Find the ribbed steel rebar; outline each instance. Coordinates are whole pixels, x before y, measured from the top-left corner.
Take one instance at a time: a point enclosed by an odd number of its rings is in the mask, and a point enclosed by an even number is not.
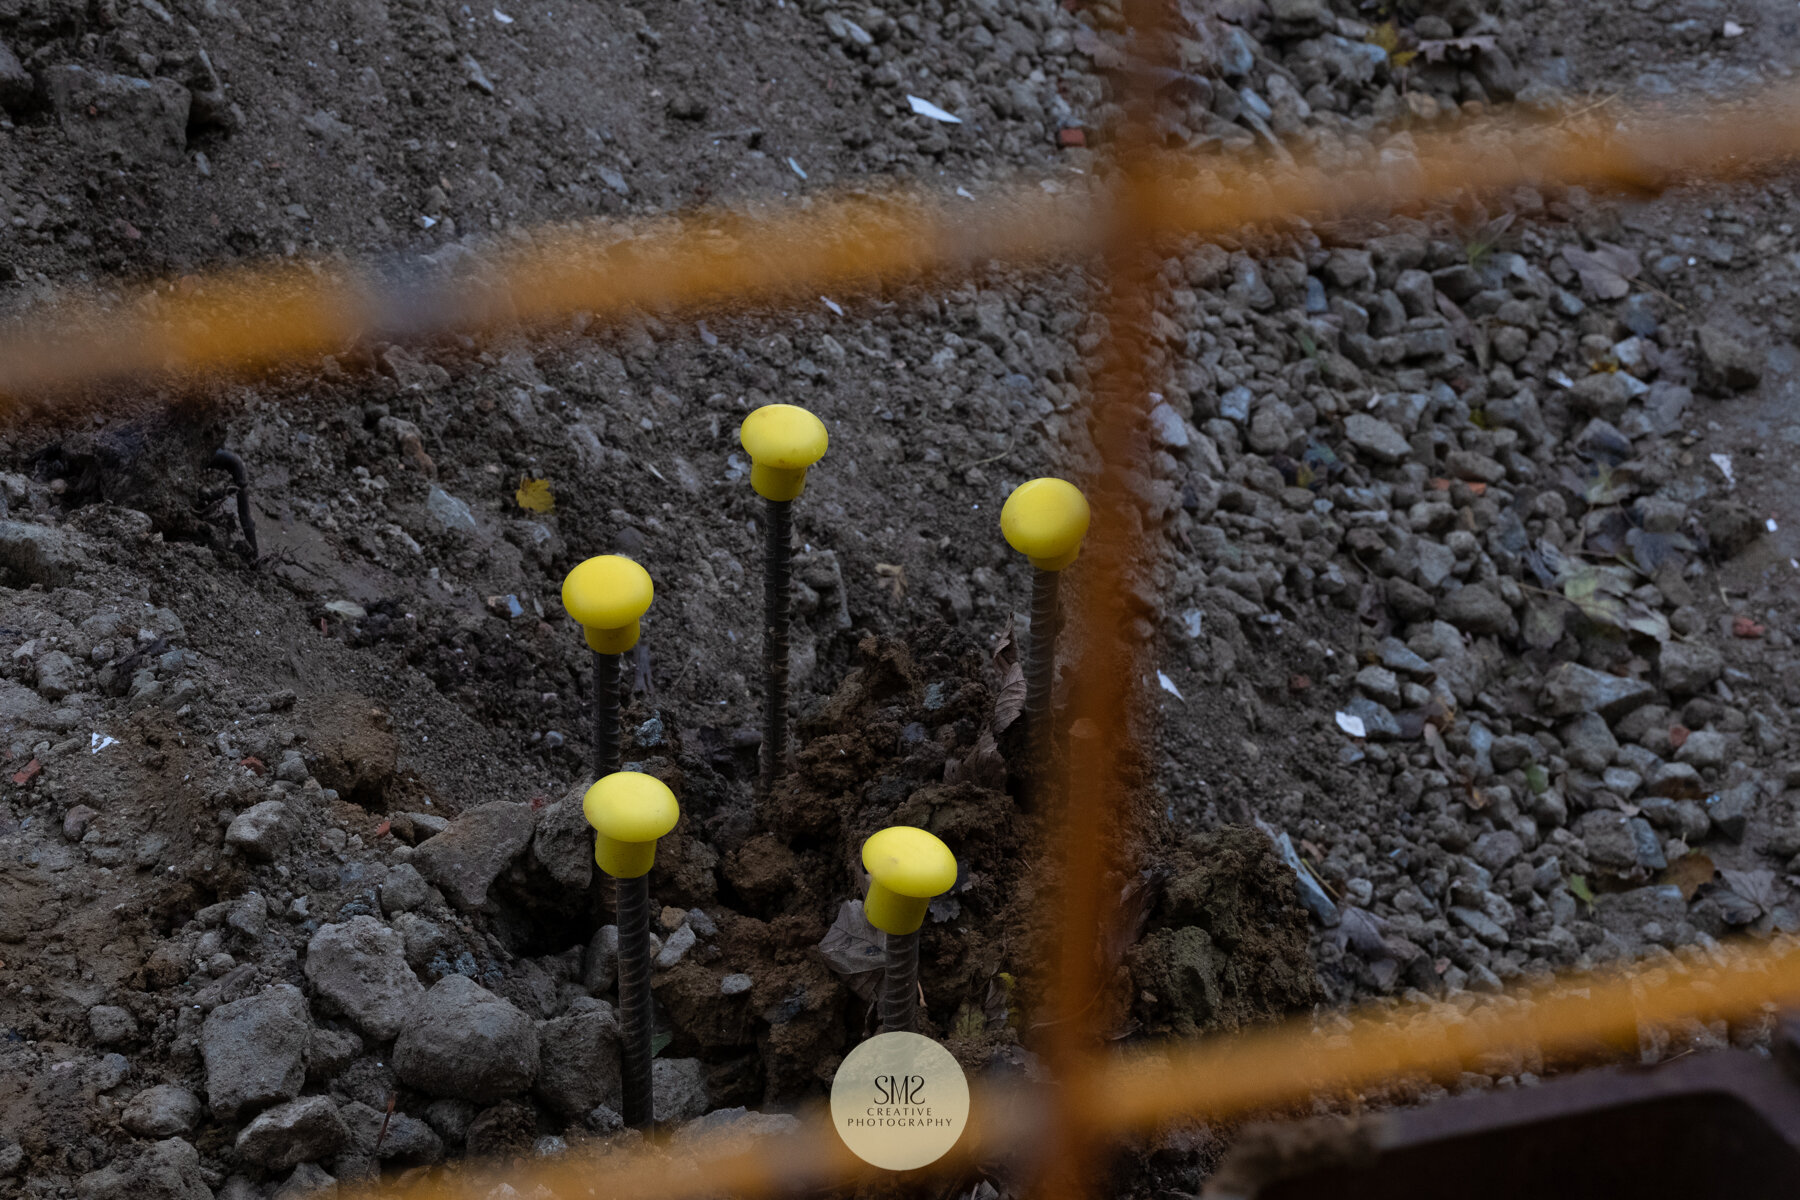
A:
[[[905,935],[885,934],[887,953],[879,998],[880,1032],[913,1031],[918,989],[920,932],[916,931]]]
[[[789,628],[789,585],[791,564],[792,501],[765,501],[766,519],[764,660],[765,706],[758,795],[766,796],[781,772],[787,743],[787,700],[790,647]]]
[[[621,656],[593,651],[592,655],[594,668],[593,698],[594,710],[592,766],[596,780],[620,769],[620,721],[619,712]]]
[[[652,999],[650,987],[648,874],[634,878],[617,880],[617,903],[616,918],[619,934],[618,985],[622,1045],[623,1119],[627,1127],[641,1128],[654,1121],[652,1081]]]
[[[1032,586],[1028,651],[1025,672],[1027,686],[1024,714],[1027,725],[1029,769],[1034,774],[1046,770],[1052,743],[1053,711],[1052,695],[1055,672],[1055,642],[1060,572],[1035,570]]]

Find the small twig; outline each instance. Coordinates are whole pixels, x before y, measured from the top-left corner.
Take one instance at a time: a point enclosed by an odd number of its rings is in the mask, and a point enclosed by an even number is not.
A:
[[[372,1153],[378,1153],[388,1130],[391,1118],[394,1113],[397,1101],[397,1091],[390,1091],[387,1098],[386,1109],[378,1135],[375,1141]]]

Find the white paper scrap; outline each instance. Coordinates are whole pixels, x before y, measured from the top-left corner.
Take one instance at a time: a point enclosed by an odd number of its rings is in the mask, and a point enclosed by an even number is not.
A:
[[[1164,672],[1158,669],[1157,676],[1160,687],[1181,700],[1185,700],[1173,680]]]
[[[118,743],[117,739],[94,731],[90,736],[90,754],[97,754],[109,746]]]
[[[840,317],[844,315],[843,308],[829,297],[821,295],[820,299],[825,306],[836,315]]]
[[[909,94],[907,98],[912,112],[940,122],[961,124],[962,120],[927,100]]]
[[[1720,469],[1726,480],[1728,486],[1735,487],[1735,476],[1731,456],[1721,453],[1714,453],[1709,456],[1711,461]]]
[[[514,18],[500,10],[496,8],[491,11],[494,19],[502,25],[509,25],[514,23]]]
[[[791,169],[804,181],[808,178],[807,174],[792,156],[788,156],[787,162]]]
[[[1366,729],[1363,721],[1360,717],[1339,710],[1335,715],[1337,725],[1344,732],[1354,738],[1366,738]]]

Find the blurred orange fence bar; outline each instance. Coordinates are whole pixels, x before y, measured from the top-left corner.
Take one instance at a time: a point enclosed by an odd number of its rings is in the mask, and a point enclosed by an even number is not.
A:
[[[399,338],[551,319],[580,310],[608,320],[639,309],[662,312],[766,304],[829,290],[854,291],[993,261],[1021,263],[1094,254],[1103,244],[1110,207],[1101,184],[1053,193],[1026,182],[974,202],[903,195],[843,198],[766,216],[707,211],[661,222],[639,234],[569,229],[541,231],[528,249],[496,258],[478,278],[428,285],[396,284],[327,269],[254,269],[188,280],[112,305],[69,297],[47,305],[0,341],[0,396],[14,401],[68,386],[145,373],[253,370],[333,352],[361,337]],[[1640,189],[1767,169],[1800,153],[1800,89],[1790,88],[1688,114],[1534,124],[1498,119],[1416,136],[1409,152],[1318,150],[1299,163],[1285,153],[1245,161],[1168,155],[1157,161],[1155,200],[1135,213],[1141,235],[1219,236],[1289,218],[1319,219],[1394,211],[1462,193],[1549,182]]]

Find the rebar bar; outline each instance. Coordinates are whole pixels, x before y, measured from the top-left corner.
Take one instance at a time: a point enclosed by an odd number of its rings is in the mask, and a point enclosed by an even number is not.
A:
[[[238,520],[249,550],[248,558],[254,563],[259,557],[258,539],[249,494],[250,485],[247,468],[241,457],[233,452],[222,448],[215,451],[208,463],[211,468],[227,472],[233,480]]]
[[[880,1033],[913,1031],[918,990],[920,932],[915,930],[911,934],[886,934],[886,955],[879,999]]]
[[[646,1127],[654,1122],[651,1058],[653,1018],[650,984],[648,874],[616,881],[616,921],[619,933],[618,989],[622,1047],[621,1056],[625,1125],[634,1128]]]
[[[783,770],[787,738],[787,698],[790,647],[789,628],[789,592],[791,568],[792,501],[766,500],[765,599],[764,651],[765,703],[758,796],[765,798]]]
[[[1026,694],[1024,713],[1029,753],[1029,769],[1035,775],[1047,770],[1053,743],[1053,687],[1055,675],[1055,647],[1060,571],[1035,570],[1031,595],[1029,636],[1025,668]]]
[[[620,680],[621,656],[592,651],[594,670],[593,697],[594,711],[592,757],[592,767],[595,779],[599,779],[620,769]]]

